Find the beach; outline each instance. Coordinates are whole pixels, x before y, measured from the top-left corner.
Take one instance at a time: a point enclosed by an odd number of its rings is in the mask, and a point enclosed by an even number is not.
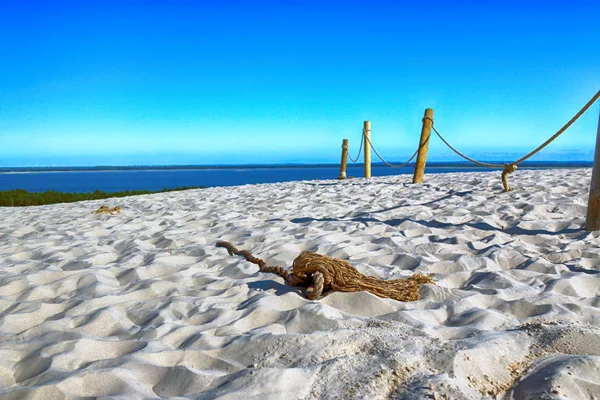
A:
[[[504,194],[499,171],[426,175],[424,184],[412,185],[410,175],[338,180],[321,180],[220,187],[94,201],[21,208],[0,207],[0,399],[151,398],[250,399],[600,399],[600,232],[584,231],[591,168],[516,171],[508,178],[514,191]],[[364,292],[328,292],[316,300],[308,300],[304,288],[288,286],[279,275],[259,272],[259,267],[214,245],[222,239],[265,260],[267,264],[290,268],[295,257],[305,249],[347,261],[363,274],[385,279],[405,278],[417,273],[431,274],[435,283],[420,286],[420,300],[405,303]],[[102,205],[122,208],[115,215],[93,213]]]

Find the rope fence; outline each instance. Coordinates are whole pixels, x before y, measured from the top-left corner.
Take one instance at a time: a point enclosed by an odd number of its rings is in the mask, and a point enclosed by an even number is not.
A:
[[[363,128],[361,135],[361,139],[359,147],[359,151],[355,159],[353,159],[349,154],[348,157],[350,158],[351,162],[357,162],[361,154],[363,145],[363,141],[365,136],[365,131]]]
[[[587,111],[600,97],[600,90],[570,119],[570,120],[553,135],[538,147],[519,159],[510,163],[502,164],[497,164],[479,161],[468,156],[458,150],[445,139],[434,124],[432,109],[427,109],[422,120],[423,126],[419,146],[412,156],[405,162],[401,164],[392,164],[385,160],[376,149],[370,138],[370,122],[365,120],[365,127],[362,131],[358,154],[354,159],[348,156],[353,163],[358,161],[364,145],[365,177],[370,177],[370,153],[371,149],[386,166],[392,168],[399,168],[406,167],[417,156],[413,183],[421,183],[424,173],[428,145],[431,129],[446,146],[461,158],[481,167],[502,169],[501,177],[505,192],[513,191],[508,182],[508,174],[515,172],[518,165],[537,154],[561,135]],[[592,201],[592,195],[599,197],[593,201],[598,205],[593,217],[588,214],[588,223],[585,229],[592,230],[600,229],[600,117],[599,120],[598,132],[592,181],[592,185],[598,186],[590,189],[590,205]],[[345,179],[346,155],[348,148],[348,141],[344,138],[340,179]],[[590,218],[595,218],[595,223],[589,224]],[[591,225],[595,229],[588,229]]]
[[[400,168],[404,167],[410,163],[418,153],[418,148],[411,157],[405,163],[401,164],[392,164],[386,161],[377,151],[373,145],[370,139],[365,136],[366,139],[368,143],[371,148],[375,153],[380,160],[389,167],[394,168]]]
[[[482,162],[469,157],[465,155],[452,146],[450,144],[439,132],[433,123],[433,119],[431,120],[432,124],[432,128],[439,138],[455,153],[462,158],[482,167],[493,168],[503,168],[502,181],[506,192],[511,191],[507,178],[508,174],[516,171],[517,165],[527,160],[542,150],[563,133],[587,111],[598,98],[600,98],[600,90],[582,107],[582,109],[551,137],[535,149],[521,158],[511,163],[501,165]]]
[[[364,128],[361,135],[361,139],[359,147],[359,151],[357,155],[354,159],[349,155],[348,156],[351,162],[356,163],[358,160],[362,151],[364,141],[366,140],[369,146],[374,152],[382,163],[391,168],[399,168],[406,167],[416,156],[419,150],[419,149],[415,150],[412,156],[405,162],[401,164],[393,164],[385,160],[376,149],[369,138],[365,134]]]

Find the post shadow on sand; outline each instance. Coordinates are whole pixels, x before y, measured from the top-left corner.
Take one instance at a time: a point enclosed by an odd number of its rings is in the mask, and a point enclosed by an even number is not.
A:
[[[590,275],[600,274],[600,271],[586,268],[578,266],[573,263],[561,263],[565,266],[572,272],[578,273],[582,273]],[[528,259],[512,268],[513,269],[525,270],[532,264],[536,263],[538,261],[535,259]]]
[[[329,183],[311,182],[297,182],[301,185],[314,186],[336,186],[349,181],[353,182],[353,186],[367,186],[372,184],[368,179],[370,178],[356,177],[351,177],[344,180],[337,180],[334,182]],[[401,185],[404,187],[414,186],[414,184],[405,182],[377,182],[377,186],[384,185],[391,185],[396,186]],[[429,184],[424,183],[417,186],[422,187],[428,188],[432,186]],[[378,177],[390,177],[396,175],[386,176],[375,176]]]
[[[513,235],[526,235],[533,236],[542,234],[547,235],[569,234],[580,233],[584,227],[576,228],[564,229],[558,232],[555,232],[542,229],[536,229],[530,230],[515,226],[504,228],[499,228],[484,222],[474,223],[467,222],[454,224],[437,221],[427,221],[410,218],[400,218],[396,219],[382,220],[372,217],[363,217],[347,219],[339,218],[315,218],[305,217],[292,219],[289,221],[293,223],[322,222],[358,222],[366,224],[367,222],[382,223],[394,227],[398,226],[405,222],[412,222],[430,228],[435,228],[440,229],[451,228],[470,227],[479,230],[495,232],[502,232]]]
[[[451,190],[448,194],[437,199],[431,200],[431,201],[419,204],[402,204],[384,209],[377,210],[373,211],[369,211],[362,214],[373,214],[385,212],[407,207],[428,206],[436,203],[456,196],[461,197],[465,196],[469,194],[473,193],[473,191],[463,191],[463,192]],[[352,213],[350,213],[340,218],[346,218]]]
[[[591,275],[600,274],[600,271],[581,267],[573,264],[563,264],[572,272],[583,273]]]
[[[449,193],[439,198],[420,204],[402,204],[384,209],[363,212],[362,215],[372,214],[390,211],[406,207],[411,207],[426,206],[434,204],[440,201],[448,199],[455,196],[463,197],[464,196],[472,193],[474,191],[463,191],[463,192],[451,190]],[[345,219],[353,213],[351,212],[339,218],[333,217],[320,219],[308,218],[310,217],[302,218],[296,218],[289,221],[297,223],[302,223],[314,221],[327,222],[352,221],[364,222],[359,218],[349,219]],[[267,222],[271,222],[281,220],[280,218],[268,220]],[[375,222],[383,222],[375,219],[371,220]]]
[[[438,221],[431,221],[419,220],[411,218],[400,218],[385,220],[380,220],[370,215],[395,210],[405,207],[429,206],[454,197],[463,197],[472,193],[474,191],[457,191],[451,190],[449,193],[441,197],[427,202],[418,204],[403,204],[383,209],[372,211],[365,211],[362,215],[369,215],[368,217],[356,216],[352,218],[347,218],[351,213],[339,218],[333,217],[316,219],[311,217],[295,218],[289,221],[293,223],[322,222],[339,222],[343,221],[358,222],[366,224],[368,222],[383,223],[395,228],[405,222],[413,222],[429,228],[436,228],[438,229],[468,227],[479,230],[495,232],[502,232],[513,235],[536,235],[540,234],[549,235],[580,233],[584,227],[576,228],[564,229],[558,232],[554,232],[542,229],[529,230],[515,225],[507,227],[497,227],[484,222],[447,223]],[[273,219],[272,222],[278,219]]]

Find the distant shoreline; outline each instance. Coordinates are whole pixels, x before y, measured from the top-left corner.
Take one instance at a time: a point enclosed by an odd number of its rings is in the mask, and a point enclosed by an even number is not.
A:
[[[139,171],[168,170],[219,170],[242,169],[244,170],[267,169],[333,168],[339,168],[339,163],[320,163],[316,164],[255,164],[233,165],[159,165],[137,166],[71,166],[57,167],[53,166],[43,167],[0,167],[0,173],[57,172],[82,172]],[[586,168],[594,166],[592,161],[532,161],[519,164],[520,167],[543,168]],[[489,168],[478,166],[468,162],[428,162],[427,166],[433,168],[442,168],[446,167],[457,168],[480,168],[483,170],[489,170]],[[385,167],[384,163],[372,163],[372,167]],[[483,161],[485,162],[501,164],[503,162],[496,161]],[[414,162],[405,166],[408,168],[414,168]],[[350,164],[355,167],[361,166],[364,164]]]
[[[163,166],[109,167],[13,168],[0,171],[0,191],[20,189],[35,192],[55,191],[67,193],[85,193],[97,190],[108,192],[119,192],[135,190],[157,191],[165,188],[169,189],[177,187],[195,187],[236,186],[248,184],[255,184],[322,179],[337,179],[339,175],[339,165],[331,164],[312,165],[208,166]],[[463,163],[432,163],[427,164],[425,175],[454,172],[461,173],[474,172],[500,174],[502,168],[485,168]],[[519,171],[530,170],[555,170],[562,169],[575,170],[581,168],[591,169],[593,163],[575,162],[533,162],[520,164]],[[390,168],[381,164],[372,164],[372,177],[395,175],[413,176],[414,165],[398,168]],[[364,176],[363,164],[349,164],[346,171],[348,177],[359,177]]]

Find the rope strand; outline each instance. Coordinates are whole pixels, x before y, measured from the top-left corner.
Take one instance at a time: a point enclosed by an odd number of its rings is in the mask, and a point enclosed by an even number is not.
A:
[[[478,161],[467,156],[463,154],[455,148],[449,144],[439,132],[432,124],[432,128],[439,138],[453,151],[458,155],[463,158],[477,165],[484,166],[482,167],[497,168],[504,168],[504,165],[494,164],[482,162]],[[429,117],[425,117],[425,119],[430,119]]]
[[[544,148],[551,142],[559,136],[571,126],[579,117],[585,113],[598,98],[600,98],[600,89],[577,114],[570,120],[555,134],[549,139],[537,148],[525,156],[518,160],[512,163],[512,165],[516,165],[524,161]]]
[[[425,119],[430,119],[432,122],[432,128],[439,138],[454,152],[461,157],[473,163],[484,167],[493,168],[506,168],[507,165],[511,166],[515,166],[530,158],[544,148],[563,133],[589,109],[592,105],[600,96],[600,91],[598,91],[583,107],[580,111],[552,136],[542,144],[532,151],[518,160],[508,164],[502,164],[504,165],[487,163],[478,161],[465,155],[449,144],[447,140],[446,141],[433,124],[433,120],[427,116]]]
[[[365,136],[365,133],[364,128],[361,135],[361,141],[359,147],[359,151],[355,159],[352,158],[348,152],[348,157],[350,158],[351,162],[357,162],[359,158],[362,151],[363,144],[363,140]]]
[[[377,156],[383,163],[392,168],[399,168],[404,167],[410,163],[418,153],[418,148],[415,152],[409,159],[408,161],[402,164],[396,165],[390,163],[383,159],[377,151],[368,137],[367,138],[365,134],[365,137],[369,145],[373,150]]]
[[[247,261],[252,263],[258,265],[261,272],[267,272],[274,273],[282,277],[287,282],[293,285],[294,281],[293,274],[289,271],[283,267],[277,266],[268,266],[265,261],[254,256],[250,252],[246,250],[239,250],[232,244],[228,242],[224,241],[220,241],[216,243],[216,247],[221,247],[225,248],[228,252],[230,256],[235,255],[243,256]]]

